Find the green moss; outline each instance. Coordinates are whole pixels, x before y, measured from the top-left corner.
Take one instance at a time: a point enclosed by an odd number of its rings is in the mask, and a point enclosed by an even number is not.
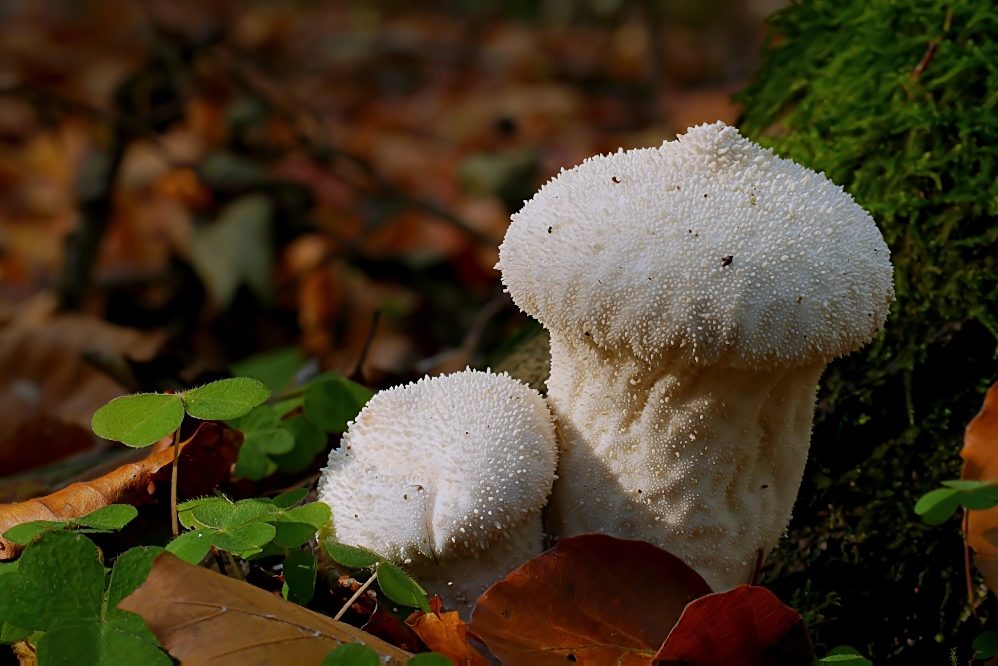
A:
[[[744,105],[741,130],[780,154],[826,174],[873,214],[892,250],[898,299],[883,334],[865,350],[833,364],[822,379],[811,458],[789,535],[771,561],[768,582],[786,598],[808,578],[818,593],[837,592],[841,599],[840,619],[823,631],[822,639],[866,647],[874,658],[924,659],[936,653],[944,660],[953,644],[965,653],[978,629],[967,622],[958,520],[933,529],[922,525],[911,510],[918,496],[959,473],[958,452],[965,424],[980,407],[983,390],[998,377],[998,222],[998,6],[977,0],[815,0],[794,3],[770,18],[771,32],[752,83],[735,98]]]

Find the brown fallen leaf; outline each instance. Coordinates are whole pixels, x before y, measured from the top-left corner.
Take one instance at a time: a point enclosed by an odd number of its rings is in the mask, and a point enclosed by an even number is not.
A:
[[[965,432],[964,444],[960,452],[964,462],[961,474],[962,479],[980,481],[998,481],[998,382],[987,391],[982,409],[969,424]],[[969,511],[967,519],[967,543],[977,552],[978,566],[982,571],[995,569],[994,562],[998,562],[998,546],[993,542],[998,540],[998,507],[986,510]],[[989,581],[988,587],[995,589]]]
[[[34,414],[18,424],[16,430],[0,444],[0,477],[4,477],[40,467],[94,447],[95,441],[93,433],[74,423],[65,423],[60,420],[45,414]]]
[[[443,613],[436,612],[425,613],[418,610],[405,621],[430,649],[451,659],[456,666],[489,666],[489,662],[468,643],[466,623],[461,620],[458,611]]]
[[[771,592],[763,587],[743,585],[726,592],[707,595],[690,603],[652,661],[657,666],[728,666],[735,664],[742,666],[762,666],[770,664],[779,664],[808,666],[814,659],[814,650],[806,626],[798,613],[786,606]]]
[[[126,389],[84,360],[84,351],[91,350],[125,355],[136,360],[147,360],[153,357],[166,337],[161,333],[149,333],[113,325],[93,316],[74,314],[56,315],[52,313],[56,305],[55,296],[43,294],[27,304],[13,321],[0,331],[0,448],[7,446],[6,442],[22,423],[33,416],[44,414],[67,424],[76,424],[88,432],[93,413],[110,400],[128,393]]]
[[[39,520],[63,520],[84,515],[108,504],[125,503],[140,505],[151,501],[156,482],[168,480],[172,471],[173,451],[171,447],[139,462],[123,465],[112,472],[91,481],[75,483],[50,495],[14,504],[0,505],[0,534],[18,524]],[[184,494],[189,496],[204,495],[226,478],[236,457],[243,435],[224,426],[207,422],[201,425],[192,437],[181,444],[178,484]],[[17,556],[23,548],[0,537],[0,559],[6,560]]]
[[[251,585],[184,562],[165,551],[157,557],[149,577],[135,592],[120,603],[119,608],[142,616],[163,647],[175,658],[186,664],[240,665],[265,664],[321,664],[324,656],[342,643],[359,642],[375,650],[393,666],[402,666],[411,655],[357,628],[313,612]]]
[[[560,541],[555,547],[526,563],[480,596],[468,627],[505,664],[513,666],[575,663],[594,665],[648,666],[689,602],[713,592],[704,580],[680,559],[648,543],[589,533]]]

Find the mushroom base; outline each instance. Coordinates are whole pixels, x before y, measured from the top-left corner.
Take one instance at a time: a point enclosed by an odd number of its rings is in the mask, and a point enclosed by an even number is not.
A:
[[[760,550],[765,554],[775,546],[789,522],[807,459],[817,384],[825,365],[824,361],[794,368],[762,370],[691,366],[677,358],[663,358],[653,367],[632,355],[610,352],[591,343],[571,341],[553,332],[551,344],[552,370],[548,384],[548,401],[556,415],[563,445],[550,504],[550,529],[560,538],[592,531],[647,541],[675,554],[699,572],[716,592],[749,582]]]
[[[441,558],[436,561],[425,558],[414,560],[406,568],[427,592],[431,596],[435,594],[440,596],[448,610],[458,610],[462,618],[467,621],[478,598],[491,586],[543,551],[543,531],[540,513],[535,513],[525,521],[509,529],[501,540],[490,545],[480,555],[455,558]]]

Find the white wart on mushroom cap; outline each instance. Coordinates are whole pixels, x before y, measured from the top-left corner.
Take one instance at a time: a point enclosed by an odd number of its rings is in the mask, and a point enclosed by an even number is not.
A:
[[[319,483],[319,499],[332,507],[332,529],[338,542],[366,547],[399,563],[410,564],[422,573],[436,569],[444,589],[436,589],[421,576],[423,586],[450,601],[461,589],[474,596],[542,550],[542,533],[538,515],[547,500],[554,479],[557,451],[551,413],[540,394],[507,375],[467,370],[388,389],[375,395],[351,424],[339,447],[332,451]],[[445,580],[456,562],[481,556],[487,569],[476,582]],[[457,568],[466,579],[476,567],[464,563]]]
[[[549,181],[513,218],[499,252],[503,282],[519,307],[541,321],[551,334],[552,364],[547,396],[566,440],[551,501],[552,528],[560,536],[592,531],[648,540],[687,560],[718,591],[745,582],[759,551],[772,549],[788,523],[806,461],[817,382],[826,363],[869,342],[882,327],[894,297],[889,250],[870,215],[834,183],[741,137],[736,129],[717,123],[697,127],[661,147],[597,156]]]

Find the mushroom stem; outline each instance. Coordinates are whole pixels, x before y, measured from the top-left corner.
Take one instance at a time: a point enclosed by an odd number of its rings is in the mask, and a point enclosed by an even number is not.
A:
[[[677,354],[664,357],[653,367],[624,350],[611,351],[552,332],[552,372],[548,384],[548,399],[565,439],[550,504],[552,533],[562,537],[593,531],[649,541],[675,554],[696,569],[717,592],[748,582],[760,548],[767,553],[777,542],[789,520],[807,458],[817,382],[825,365],[823,360],[796,367],[756,370],[690,365]]]

